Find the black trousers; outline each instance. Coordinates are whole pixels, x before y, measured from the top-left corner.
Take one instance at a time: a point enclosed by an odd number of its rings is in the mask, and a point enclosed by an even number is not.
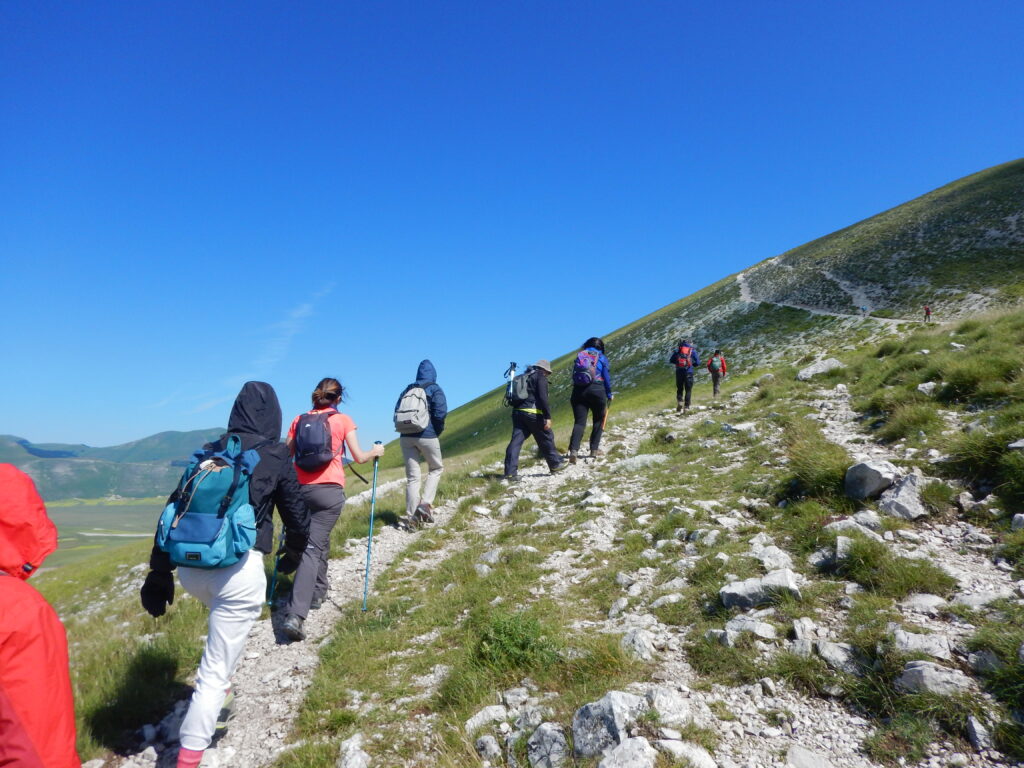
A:
[[[504,466],[504,476],[513,476],[517,475],[519,457],[522,446],[528,436],[532,435],[535,439],[542,456],[547,462],[549,469],[553,469],[561,464],[562,459],[555,447],[553,431],[543,429],[544,421],[542,416],[538,414],[527,413],[517,410],[512,411],[512,423],[513,427],[512,436],[506,450]]]
[[[675,373],[676,379],[676,395],[677,403],[683,401],[685,391],[685,398],[684,407],[689,408],[691,401],[691,393],[694,381],[694,378],[692,370],[677,368]]]
[[[570,400],[574,416],[574,424],[571,436],[569,448],[572,453],[579,449],[586,426],[588,414],[592,415],[593,423],[589,443],[591,454],[599,449],[603,430],[603,422],[607,408],[607,399],[603,382],[594,382],[585,386],[574,386]]]

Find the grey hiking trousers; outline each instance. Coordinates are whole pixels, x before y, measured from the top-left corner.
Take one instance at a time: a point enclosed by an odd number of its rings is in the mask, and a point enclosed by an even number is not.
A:
[[[284,615],[293,614],[305,619],[310,609],[310,605],[314,597],[325,598],[329,587],[327,573],[331,533],[340,515],[346,499],[343,486],[331,483],[301,485],[301,491],[310,513],[309,538],[293,580],[293,589]]]
[[[425,438],[402,435],[400,439],[400,445],[405,463],[405,471],[407,480],[406,493],[406,515],[411,516],[421,501],[432,506],[443,470],[443,464],[439,438]],[[428,473],[421,492],[421,460],[426,460]]]

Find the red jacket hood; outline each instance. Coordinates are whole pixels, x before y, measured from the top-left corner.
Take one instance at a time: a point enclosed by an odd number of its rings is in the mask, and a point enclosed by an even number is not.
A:
[[[45,506],[30,477],[12,465],[0,463],[0,570],[21,579],[26,579],[40,567],[45,558],[57,549],[57,528],[47,516]]]

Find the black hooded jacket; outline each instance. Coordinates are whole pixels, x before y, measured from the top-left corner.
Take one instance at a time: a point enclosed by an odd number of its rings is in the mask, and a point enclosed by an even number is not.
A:
[[[241,439],[243,451],[255,447],[260,457],[249,483],[250,502],[255,510],[258,523],[256,544],[254,548],[266,554],[272,552],[274,548],[272,510],[275,505],[285,527],[285,542],[288,549],[299,553],[305,549],[308,536],[309,514],[303,498],[287,445],[281,442],[282,414],[275,390],[268,383],[251,381],[244,384],[234,403],[229,419],[227,433],[218,440],[203,447],[221,451],[228,434],[237,434]],[[174,567],[166,553],[154,546],[149,565],[154,570],[171,571]],[[175,500],[176,490],[168,500],[168,504]]]

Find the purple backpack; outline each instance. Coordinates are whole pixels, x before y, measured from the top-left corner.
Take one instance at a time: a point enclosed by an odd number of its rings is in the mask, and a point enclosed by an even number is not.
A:
[[[597,380],[598,380],[597,367],[599,359],[599,354],[588,350],[581,350],[578,354],[573,367],[572,380],[575,385],[588,385]]]

